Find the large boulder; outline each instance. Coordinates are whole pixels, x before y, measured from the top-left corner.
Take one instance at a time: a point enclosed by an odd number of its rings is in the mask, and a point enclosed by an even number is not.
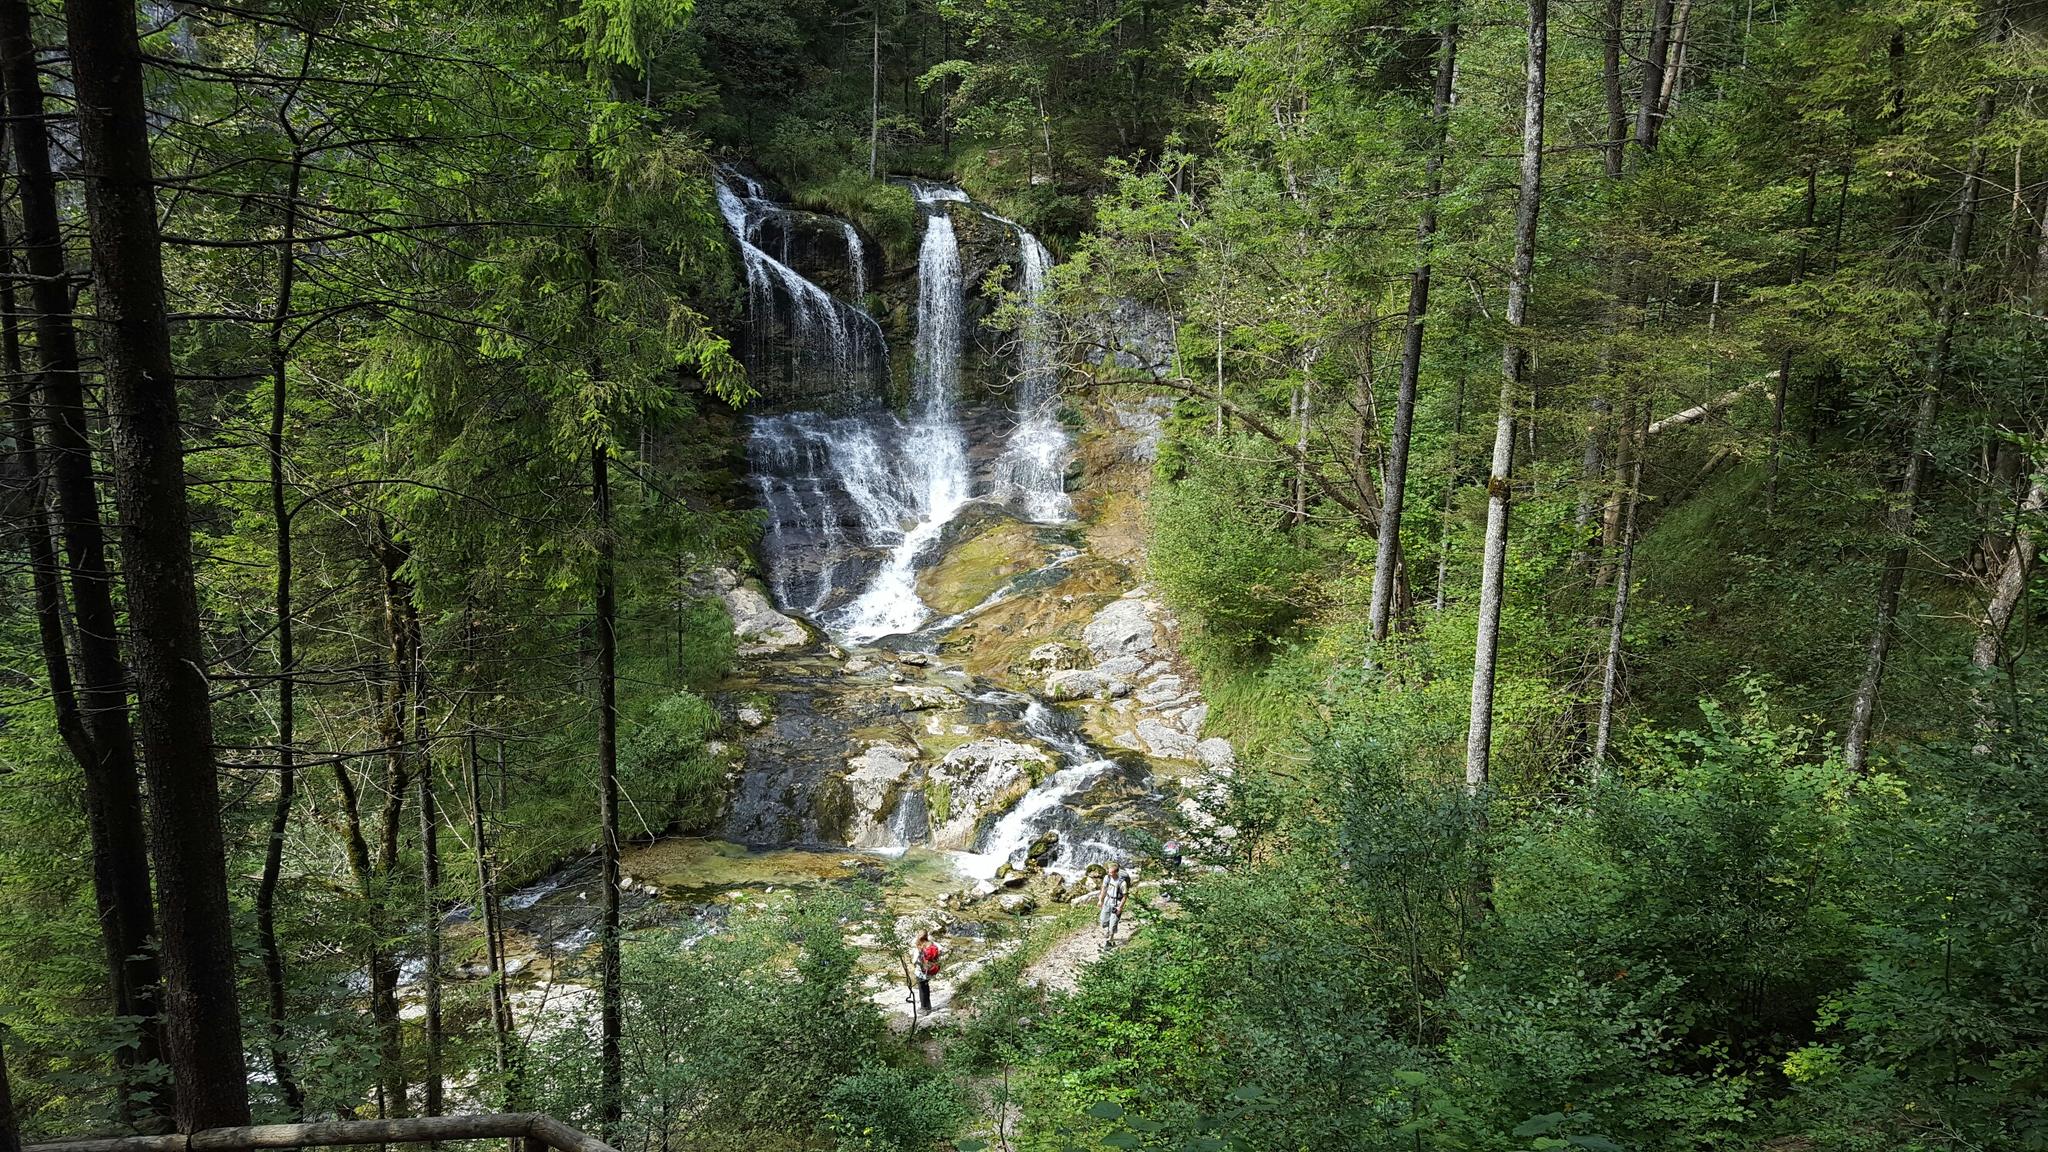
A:
[[[1093,670],[1075,669],[1053,672],[1045,681],[1044,692],[1053,701],[1066,701],[1086,699],[1106,700],[1126,696],[1130,691],[1129,683]]]
[[[1135,733],[1139,741],[1143,743],[1148,754],[1157,758],[1194,761],[1198,757],[1198,742],[1185,732],[1158,719],[1147,717],[1137,723]]]
[[[878,741],[848,760],[849,771],[844,778],[851,809],[847,828],[849,842],[856,847],[877,847],[894,846],[894,839],[888,828],[889,819],[898,807],[902,787],[919,757],[916,747]]]
[[[1160,639],[1156,605],[1147,599],[1120,599],[1110,603],[1095,615],[1084,628],[1083,639],[1100,663],[1121,656],[1148,654],[1160,648]]]
[[[805,646],[811,642],[811,633],[802,623],[779,612],[764,592],[729,569],[718,569],[713,572],[714,584],[731,620],[739,656],[748,656],[784,651]]]
[[[984,737],[956,747],[928,771],[925,789],[935,848],[971,850],[978,822],[986,813],[1007,807],[1028,791],[1036,779],[1053,769],[1053,758],[1039,747],[998,737]]]

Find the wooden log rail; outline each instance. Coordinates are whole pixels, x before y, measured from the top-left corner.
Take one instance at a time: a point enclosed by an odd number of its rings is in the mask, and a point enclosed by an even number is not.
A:
[[[251,1126],[210,1129],[188,1134],[144,1135],[63,1141],[27,1146],[22,1152],[230,1152],[248,1149],[292,1149],[360,1145],[421,1144],[444,1141],[510,1138],[521,1142],[521,1152],[617,1152],[608,1145],[543,1113],[497,1113],[492,1114]]]

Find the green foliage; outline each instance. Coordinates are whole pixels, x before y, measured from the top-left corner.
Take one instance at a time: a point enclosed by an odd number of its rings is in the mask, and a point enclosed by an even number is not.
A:
[[[926,1068],[880,1067],[857,1072],[840,1079],[826,1094],[823,1131],[841,1152],[926,1152],[947,1140],[969,1117],[969,1110],[955,1084]]]
[[[654,704],[639,723],[632,726],[623,738],[620,760],[622,789],[643,803],[660,798],[666,811],[673,812],[676,826],[688,832],[702,828],[722,810],[726,764],[707,753],[706,742],[722,721],[711,705],[696,694],[681,690]]]
[[[1169,597],[1196,615],[1208,633],[1235,649],[1259,650],[1282,636],[1305,612],[1311,557],[1283,530],[1284,476],[1279,467],[1247,468],[1230,459],[1229,448],[1205,449],[1187,461],[1183,478],[1156,491],[1152,512],[1152,538],[1148,569]]]

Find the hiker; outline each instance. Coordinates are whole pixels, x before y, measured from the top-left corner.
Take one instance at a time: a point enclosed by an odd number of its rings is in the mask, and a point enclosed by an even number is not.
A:
[[[1104,931],[1103,948],[1114,947],[1116,933],[1130,886],[1130,878],[1122,872],[1118,863],[1113,862],[1108,866],[1099,895],[1100,907],[1099,922]]]
[[[915,979],[919,1009],[925,1013],[931,1012],[930,981],[940,970],[940,948],[931,940],[928,932],[919,932],[914,950]]]

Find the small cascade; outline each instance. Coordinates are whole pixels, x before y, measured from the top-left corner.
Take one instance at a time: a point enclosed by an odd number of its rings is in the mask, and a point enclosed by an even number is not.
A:
[[[1059,845],[1045,867],[1073,880],[1090,866],[1130,855],[1122,831],[1086,817],[1072,803],[1106,777],[1123,770],[1117,761],[1103,757],[1086,740],[1072,714],[1033,695],[998,690],[980,694],[975,700],[1005,710],[1017,707],[1016,719],[1027,735],[1058,753],[1062,767],[1035,785],[1011,808],[983,831],[973,852],[954,853],[955,866],[965,875],[990,880],[1004,863],[1019,867],[1022,855],[1046,832],[1059,833]]]
[[[748,338],[743,357],[758,389],[768,393],[778,383],[789,390],[841,396],[866,390],[886,380],[888,361],[886,343],[877,322],[857,306],[838,299],[791,267],[795,213],[767,198],[758,181],[726,169],[715,189],[720,210],[739,247],[748,287]],[[770,255],[758,243],[770,221],[781,223],[780,258]],[[845,226],[853,245],[859,244],[850,224]],[[864,270],[856,283],[864,291]]]
[[[1072,520],[1072,503],[1065,490],[1065,471],[1072,447],[1058,416],[1057,358],[1045,330],[1044,299],[1052,262],[1050,254],[1037,238],[1017,223],[992,217],[1013,227],[1018,235],[1020,252],[1020,281],[1026,318],[1018,342],[1018,372],[1014,388],[1016,422],[1003,452],[994,463],[995,492],[1028,519],[1045,524]]]
[[[855,304],[863,303],[867,295],[865,251],[857,229],[849,222],[842,221],[842,229],[848,257],[850,278]]]

